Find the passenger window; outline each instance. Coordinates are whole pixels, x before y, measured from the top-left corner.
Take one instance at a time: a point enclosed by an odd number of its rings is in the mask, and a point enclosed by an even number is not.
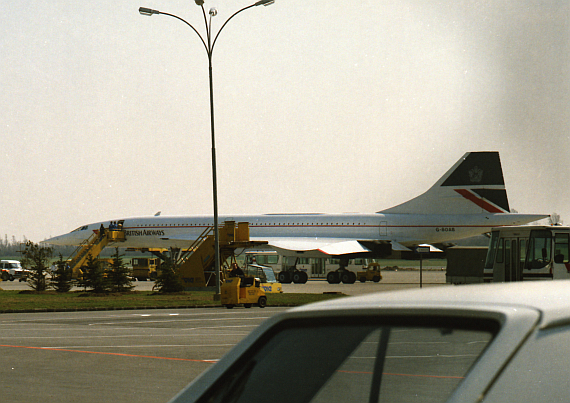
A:
[[[496,262],[499,263],[503,263],[504,259],[504,251],[503,253],[504,245],[504,238],[500,238],[497,250],[496,258]]]
[[[491,269],[493,268],[493,264],[495,260],[495,255],[497,252],[497,247],[499,238],[499,234],[498,231],[493,231],[491,234],[491,238],[485,264],[485,269]]]
[[[526,257],[526,240],[524,239],[520,239],[519,242],[519,267],[521,270],[524,269],[524,265]]]
[[[311,320],[299,322],[280,330],[259,346],[255,346],[240,359],[209,390],[199,401],[203,403],[254,402],[282,403],[288,402],[305,403],[362,402],[446,401],[464,378],[471,367],[492,340],[498,328],[496,324],[489,321],[472,320],[454,324],[453,320],[437,318],[416,318],[409,321],[409,326],[397,319],[379,320],[376,316],[356,319],[327,319],[327,323]]]
[[[552,233],[548,230],[533,230],[530,235],[530,239],[528,247],[527,258],[525,269],[540,269],[546,266],[551,261],[552,241]]]

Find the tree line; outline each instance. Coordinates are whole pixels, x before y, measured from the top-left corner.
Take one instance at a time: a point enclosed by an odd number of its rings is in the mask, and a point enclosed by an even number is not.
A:
[[[73,279],[72,272],[67,260],[61,254],[54,260],[54,247],[36,244],[28,240],[19,251],[22,255],[21,263],[29,272],[27,279],[28,285],[35,291],[42,292],[52,288],[57,292],[69,292],[74,285],[96,293],[122,293],[131,291],[134,287],[132,283],[132,273],[130,268],[125,265],[119,248],[114,248],[110,264],[106,265],[96,256],[89,255],[87,260],[81,269],[80,275]],[[184,291],[184,287],[181,283],[177,273],[177,268],[169,255],[159,268],[159,274],[155,282],[156,290],[161,293],[170,293]]]
[[[60,253],[57,260],[53,261],[54,247],[44,246],[27,241],[23,247],[22,253],[22,264],[29,272],[27,279],[28,284],[33,290],[41,292],[51,288],[58,292],[69,292],[74,285],[82,287],[86,290],[89,289],[95,293],[120,292],[120,293],[129,291],[133,288],[130,269],[123,262],[123,255],[119,253],[119,248],[115,248],[110,266],[104,266],[98,258],[89,255],[86,264],[81,268],[82,274],[75,281],[72,277],[72,271],[68,263]]]

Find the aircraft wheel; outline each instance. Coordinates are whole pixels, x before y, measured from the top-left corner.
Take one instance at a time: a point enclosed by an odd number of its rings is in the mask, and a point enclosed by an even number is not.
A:
[[[349,272],[344,272],[340,277],[341,281],[346,284],[350,284],[350,276]]]
[[[334,283],[336,284],[340,284],[341,282],[341,276],[339,272],[335,272],[334,277]]]
[[[327,277],[327,281],[329,284],[333,284],[334,282],[334,276],[332,272],[330,272],[329,274],[328,272],[326,279]]]
[[[329,272],[327,275],[327,280],[329,283],[330,284],[336,284],[340,283],[340,277],[338,272]]]
[[[302,271],[297,271],[293,274],[292,278],[293,282],[297,284],[303,284],[307,282],[308,278],[308,276],[306,272]]]
[[[291,273],[286,271],[281,271],[278,275],[279,282],[284,283],[282,284],[287,284],[291,283]]]
[[[292,278],[293,283],[297,283],[296,284],[300,283],[301,276],[299,271],[295,271],[293,275]]]
[[[355,283],[357,278],[355,273],[350,271],[348,272],[349,276],[349,284],[353,284]]]
[[[258,306],[261,308],[265,308],[267,304],[267,298],[265,296],[261,296],[258,301]]]

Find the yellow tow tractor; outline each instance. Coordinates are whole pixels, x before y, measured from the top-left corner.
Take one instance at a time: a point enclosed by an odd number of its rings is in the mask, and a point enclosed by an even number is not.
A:
[[[357,272],[356,277],[361,282],[371,281],[378,282],[383,278],[380,272],[380,263],[373,262],[368,265],[368,267],[364,268],[366,271]]]
[[[267,303],[267,299],[265,291],[261,288],[261,284],[259,279],[252,277],[238,276],[227,278],[221,287],[221,304],[230,309],[237,305],[242,304],[245,308],[249,308],[253,305],[257,305],[261,308],[265,307]]]

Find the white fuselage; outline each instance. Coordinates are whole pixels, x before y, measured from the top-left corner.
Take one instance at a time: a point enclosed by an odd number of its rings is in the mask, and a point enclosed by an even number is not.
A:
[[[312,251],[329,255],[342,255],[370,251],[363,243],[375,242],[392,244],[392,250],[407,250],[410,245],[442,243],[485,233],[496,227],[525,224],[546,217],[545,215],[530,215],[509,213],[509,206],[498,152],[468,152],[453,165],[432,187],[422,194],[397,206],[371,214],[277,214],[222,216],[218,217],[218,225],[222,225],[224,221],[245,222],[249,224],[250,240],[265,241],[276,250],[304,253]],[[117,220],[125,231],[126,241],[113,246],[140,248],[187,248],[207,229],[215,224],[212,216],[152,216]],[[102,227],[109,228],[113,221],[105,221],[84,226],[70,233],[45,241],[51,244],[76,245],[81,243]]]
[[[459,215],[409,214],[387,214],[375,213],[371,214],[278,214],[219,216],[220,226],[224,221],[249,222],[250,237],[259,240],[266,238],[327,238],[352,239],[362,241],[392,241],[408,246],[423,243],[439,243],[469,237],[490,231],[494,227],[506,225],[514,225],[531,221],[534,215],[511,214],[464,214]],[[126,232],[126,241],[114,246],[138,248],[182,248],[187,247],[204,232],[205,228],[213,226],[213,216],[150,216],[148,217],[127,218],[123,220],[123,228]],[[84,226],[67,234],[45,241],[51,244],[78,245],[99,229],[102,224],[107,229],[111,221],[105,221]]]

